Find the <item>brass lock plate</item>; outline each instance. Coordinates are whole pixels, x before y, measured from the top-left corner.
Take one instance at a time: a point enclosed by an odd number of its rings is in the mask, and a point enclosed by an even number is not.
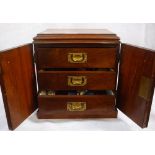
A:
[[[138,95],[146,100],[148,100],[150,98],[152,86],[153,84],[153,80],[150,78],[143,76],[142,75],[140,82],[139,90]]]

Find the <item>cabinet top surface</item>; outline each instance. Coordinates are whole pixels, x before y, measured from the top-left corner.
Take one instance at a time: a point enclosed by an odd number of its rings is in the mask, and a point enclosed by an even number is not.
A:
[[[104,43],[118,43],[120,39],[116,34],[106,29],[48,29],[44,31],[37,34],[37,36],[32,39],[34,39],[34,43],[74,43],[93,43],[97,42]]]
[[[114,33],[106,29],[48,29],[44,31],[38,34],[41,35],[45,35],[49,34],[47,35],[58,34],[105,34],[114,35]]]

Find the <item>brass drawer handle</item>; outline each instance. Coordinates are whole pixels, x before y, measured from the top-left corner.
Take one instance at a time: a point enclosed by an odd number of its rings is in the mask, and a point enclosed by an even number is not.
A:
[[[67,110],[70,111],[85,111],[86,109],[86,102],[67,102]]]
[[[87,80],[86,76],[68,76],[68,86],[85,86],[87,84]]]
[[[87,53],[68,53],[68,62],[73,63],[86,63],[87,61]]]

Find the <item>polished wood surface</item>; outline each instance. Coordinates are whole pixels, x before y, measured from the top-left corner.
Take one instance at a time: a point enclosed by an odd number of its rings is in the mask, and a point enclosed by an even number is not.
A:
[[[50,89],[55,90],[82,90],[86,89],[91,90],[113,90],[115,89],[116,81],[116,73],[113,71],[39,71],[38,76],[38,85],[40,90],[46,90]],[[69,86],[68,83],[68,77],[70,76],[75,76],[80,77],[78,76],[83,76],[85,77],[87,81],[86,85],[82,86]]]
[[[116,47],[107,47],[103,48],[39,48],[35,49],[36,53],[36,61],[38,69],[51,68],[116,68],[117,65],[116,64],[118,48]],[[85,53],[87,56],[87,61],[83,63],[72,63],[68,61],[68,57],[69,53]]]
[[[112,32],[107,29],[48,29],[38,34],[39,35],[48,35],[63,34],[84,34],[84,35],[86,34],[91,35],[89,34],[94,34],[107,35],[105,34],[112,35],[116,35],[116,34]]]
[[[124,44],[121,47],[121,51],[120,70],[118,86],[117,107],[124,113],[129,117],[142,128],[147,127],[149,118],[152,100],[154,90],[155,82],[155,51],[151,51],[146,49],[133,46]]]
[[[114,90],[115,92],[116,86],[116,78],[118,61],[119,41],[119,37],[115,34],[107,30],[99,29],[101,30],[89,29],[69,29],[71,30],[63,29],[52,29],[38,34],[34,39],[35,55],[37,68],[38,80],[38,87],[40,91],[58,90],[62,91],[73,90]],[[66,94],[62,95],[58,95],[50,97],[46,97],[38,96],[39,107],[38,116],[40,118],[89,118],[98,117],[103,118],[112,117],[116,117],[117,113],[115,109],[115,96],[101,95],[92,96],[88,95],[84,96],[72,96]],[[75,112],[75,113],[66,111],[65,106],[67,101],[73,101],[77,102],[78,101],[88,101],[88,107],[87,111],[83,112]],[[83,81],[81,86],[75,84],[80,82]],[[80,76],[82,78],[79,80]],[[67,80],[70,78],[72,80]],[[71,82],[71,84],[67,83]]]
[[[0,62],[1,72],[0,77],[1,81],[1,88],[3,96],[4,105],[5,107],[8,124],[10,129],[14,129],[21,123],[37,108],[36,95],[36,85],[34,69],[33,58],[33,53],[32,44],[28,44],[23,46],[8,50],[4,51],[0,53]]]
[[[38,107],[37,100],[36,83],[34,69],[34,61],[36,64],[37,68],[36,72],[38,76],[38,99],[39,105],[38,118],[42,119],[59,118],[110,118],[117,117],[117,107],[142,128],[147,127],[148,124],[154,90],[155,80],[155,51],[124,44],[120,47],[119,37],[115,34],[109,31],[102,29],[52,29],[38,34],[34,39],[34,47],[35,57],[33,60],[33,51],[32,44],[26,45],[5,51],[0,52],[0,82],[4,103],[8,124],[10,129],[14,129]],[[72,86],[72,93],[67,93],[71,86],[67,86],[68,81],[67,76],[83,76],[88,78],[87,85],[79,87],[80,86]],[[68,62],[68,53],[85,53],[87,56],[87,61],[80,63]],[[79,102],[86,103],[86,109],[83,111],[68,111],[67,106],[68,102]],[[79,90],[96,91],[96,94],[79,95]],[[115,92],[117,77],[118,61],[120,61],[119,75],[118,80],[118,90]],[[99,90],[104,92],[106,88],[114,91],[111,95],[107,94],[99,93]],[[40,95],[42,88],[49,92],[45,95]],[[81,61],[85,60],[77,56],[74,61]],[[56,92],[55,95],[48,94],[51,90]],[[120,50],[122,54],[118,54]]]
[[[34,43],[38,44],[39,43],[45,44],[48,43],[94,43],[96,42],[113,44],[114,43],[118,43],[119,41],[119,37],[115,34],[107,30],[103,29],[51,29],[44,32],[39,33],[35,38],[34,36]]]
[[[94,95],[86,96],[88,95],[78,96],[58,95],[54,96],[38,96],[39,107],[38,116],[40,118],[46,119],[53,118],[97,118],[113,118],[117,117],[117,111],[115,108],[115,97],[111,95]],[[85,102],[86,104],[86,110],[82,111],[68,111],[67,108],[67,103],[69,102]]]

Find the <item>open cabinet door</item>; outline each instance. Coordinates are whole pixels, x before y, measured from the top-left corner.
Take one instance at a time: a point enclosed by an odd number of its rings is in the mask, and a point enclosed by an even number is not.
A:
[[[130,45],[124,44],[122,44],[121,49],[121,56],[119,72],[118,88],[117,101],[117,107],[137,124],[142,128],[147,127],[150,113],[153,95],[154,91],[155,77],[155,51],[151,51],[143,48],[135,47]]]
[[[33,60],[33,51],[32,44],[28,44],[28,45],[21,46],[16,48],[5,51],[0,52],[0,81],[3,99],[7,118],[8,124],[9,129],[13,130],[14,129],[21,123],[37,108],[36,95],[36,82],[34,65]]]

